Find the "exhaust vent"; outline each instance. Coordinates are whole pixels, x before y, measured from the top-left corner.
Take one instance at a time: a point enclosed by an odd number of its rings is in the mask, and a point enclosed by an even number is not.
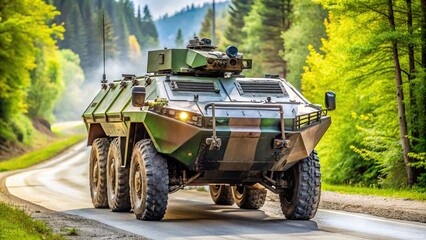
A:
[[[240,95],[250,94],[251,95],[271,95],[283,97],[288,95],[281,83],[282,82],[276,81],[264,81],[266,80],[259,81],[253,80],[255,81],[237,81],[236,84],[237,88],[240,93]]]
[[[182,81],[173,81],[170,83],[170,87],[172,91],[176,91],[195,92],[212,92],[219,93],[220,89],[216,87],[214,83],[212,82],[202,82]]]

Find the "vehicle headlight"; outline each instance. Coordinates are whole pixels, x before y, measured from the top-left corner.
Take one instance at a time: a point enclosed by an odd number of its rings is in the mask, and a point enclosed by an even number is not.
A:
[[[153,108],[154,111],[168,117],[173,118],[186,123],[197,126],[202,127],[202,116],[196,113],[178,110],[162,107],[160,108],[156,108],[158,109]]]
[[[189,116],[190,115],[186,112],[180,112],[178,115],[179,120],[187,122],[186,121],[188,120]]]

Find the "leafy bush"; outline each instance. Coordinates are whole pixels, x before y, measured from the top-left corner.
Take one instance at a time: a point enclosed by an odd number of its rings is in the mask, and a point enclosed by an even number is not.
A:
[[[30,144],[33,132],[33,128],[31,120],[25,115],[23,114],[16,114],[12,121],[9,123],[4,122],[0,121],[0,143],[7,141],[18,141],[25,144]]]
[[[23,114],[17,114],[13,121],[10,124],[16,137],[19,142],[21,142],[25,144],[30,144],[33,132],[33,128],[31,120],[25,115]]]
[[[62,75],[62,79],[64,90],[58,100],[55,104],[54,109],[54,114],[57,119],[62,120],[74,120],[79,119],[86,106],[85,100],[82,96],[82,86],[85,77],[82,69],[80,66],[80,59],[78,55],[68,49],[64,49],[60,51],[60,59]]]
[[[0,122],[0,145],[2,142],[9,141],[16,141],[17,139],[16,135],[14,134],[13,130],[10,125],[5,122],[1,121]]]

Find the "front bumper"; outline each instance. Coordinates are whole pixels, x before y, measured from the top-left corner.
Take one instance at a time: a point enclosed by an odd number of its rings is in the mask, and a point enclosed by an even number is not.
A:
[[[242,171],[246,172],[255,171],[281,171],[285,170],[299,160],[307,157],[317,144],[331,123],[330,117],[326,116],[321,118],[321,120],[296,131],[285,131],[285,138],[290,141],[288,148],[274,148],[274,140],[281,137],[282,133],[277,125],[266,126],[262,123],[265,119],[230,119],[228,126],[216,126],[216,136],[222,140],[221,147],[217,150],[211,150],[209,145],[206,144],[206,139],[211,138],[213,133],[212,129],[200,128],[172,119],[156,114],[148,114],[144,123],[158,151],[172,157],[185,165],[191,170],[202,171],[216,170],[221,171]]]

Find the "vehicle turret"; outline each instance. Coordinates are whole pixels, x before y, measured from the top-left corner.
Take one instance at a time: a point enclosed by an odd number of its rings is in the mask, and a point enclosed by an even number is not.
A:
[[[148,54],[148,73],[163,74],[191,75],[196,76],[224,77],[226,74],[237,75],[241,73],[245,69],[252,69],[252,59],[243,59],[243,54],[239,53],[237,47],[233,46],[228,46],[225,52],[216,51],[216,47],[212,45],[211,40],[207,38],[198,39],[197,37],[193,40],[191,40],[185,49],[167,49],[151,51]]]

